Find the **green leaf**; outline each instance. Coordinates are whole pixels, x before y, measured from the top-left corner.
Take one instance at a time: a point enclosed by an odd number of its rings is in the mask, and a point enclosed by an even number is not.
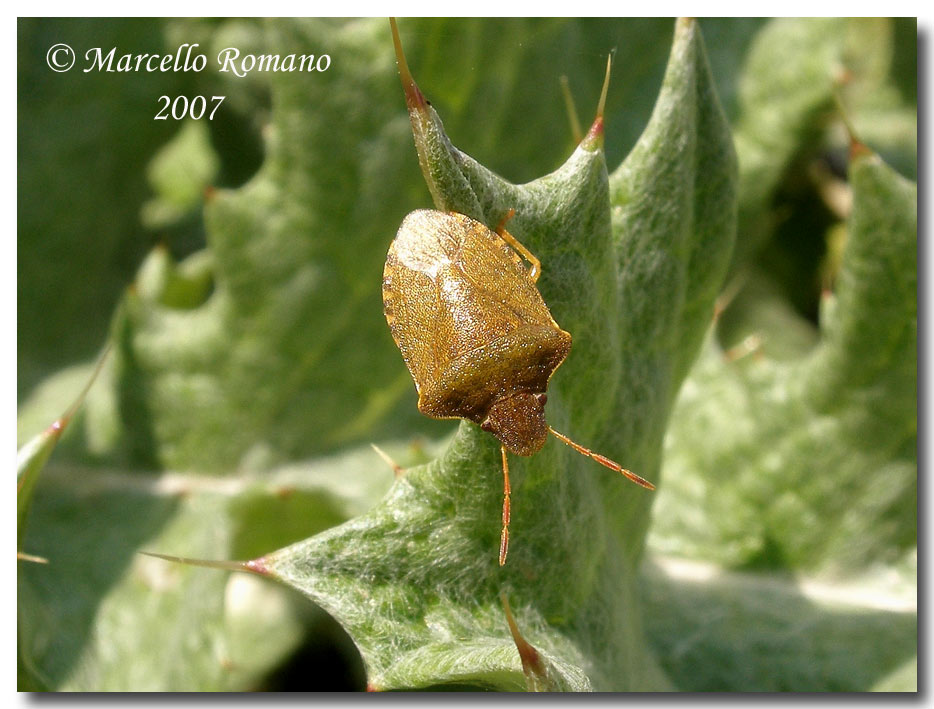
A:
[[[212,124],[211,143],[220,156],[220,185],[240,184],[246,177],[237,160],[254,149],[249,134],[230,146],[246,122],[265,137],[265,167],[239,191],[219,190],[206,207],[207,253],[196,294],[178,299],[166,294],[121,306],[114,326],[121,338],[112,390],[89,401],[95,426],[84,431],[91,457],[122,465],[222,471],[238,465],[259,468],[367,442],[438,429],[418,415],[406,373],[398,370],[395,352],[378,309],[373,310],[386,243],[406,212],[424,204],[393,85],[394,65],[384,40],[384,20],[286,22],[173,20],[167,24],[167,45],[197,41],[211,59],[223,47],[236,46],[249,53],[327,51],[349,57],[312,80],[256,74],[236,80],[209,70],[192,78],[200,92],[229,94]],[[617,78],[606,109],[621,118],[606,125],[609,151],[621,156],[637,136],[652,106],[670,34],[670,21],[654,19],[615,22],[556,20],[425,20],[412,22],[421,77],[429,76],[449,124],[495,168],[522,179],[552,169],[566,153],[569,131],[553,108],[560,99],[554,56],[561,55],[575,95],[595,97],[606,54],[570,49],[576,46],[618,46]],[[194,187],[213,171],[203,136],[189,127],[159,153],[157,174],[186,174],[185,205],[202,194]],[[724,38],[714,46],[721,66],[734,66],[736,46],[745,46],[746,32],[728,33],[729,23],[709,22]],[[497,81],[478,81],[465,69],[476,56],[497,70]],[[63,283],[73,275],[48,258],[42,278],[54,271]],[[543,76],[543,83],[522,84],[524,76]],[[187,164],[178,167],[167,160],[173,154]],[[181,253],[171,238],[169,254]],[[154,258],[171,264],[167,253]]]
[[[60,416],[44,430],[34,436],[19,449],[17,459],[17,550],[22,553],[22,542],[28,514],[39,477],[61,437],[84,400],[88,391],[100,372],[109,351],[109,348],[100,357],[97,365],[86,382],[83,388],[67,411]]]
[[[503,689],[524,689],[525,681],[498,598],[504,591],[521,632],[547,661],[549,686],[558,689],[658,689],[666,686],[643,649],[634,583],[636,565],[651,500],[646,493],[553,442],[530,460],[514,458],[510,557],[505,567],[498,569],[496,554],[502,496],[496,440],[466,422],[440,460],[405,471],[382,502],[366,514],[330,531],[262,558],[261,563],[274,576],[303,591],[341,621],[362,652],[371,688],[385,689],[468,683]],[[632,155],[614,176],[617,219],[611,221],[610,186],[599,142],[589,137],[557,172],[523,186],[510,185],[450,145],[437,115],[409,85],[406,90],[421,163],[437,206],[462,211],[493,226],[510,207],[517,211],[509,230],[543,261],[540,288],[555,317],[575,338],[574,350],[549,389],[549,415],[558,427],[652,477],[657,468],[659,447],[672,397],[708,319],[732,244],[734,162],[729,136],[712,86],[697,24],[679,22],[665,81],[651,121]],[[628,368],[641,366],[642,375],[670,385],[660,396],[647,398]],[[657,332],[666,345],[664,354],[640,338]],[[642,194],[643,185],[668,191]],[[625,419],[613,418],[624,407]]]
[[[893,129],[910,123],[914,109],[903,105],[887,83],[892,54],[892,21],[885,18],[784,18],[771,20],[752,43],[739,85],[739,114],[735,128],[735,139],[740,160],[740,192],[737,246],[733,261],[733,271],[750,262],[783,215],[772,208],[781,181],[789,179],[789,172],[800,172],[800,164],[813,159],[827,142],[842,148],[844,143],[838,136],[828,141],[824,133],[833,124],[835,91],[843,97],[861,131],[864,127],[882,140],[878,148],[892,148],[901,155],[915,150],[905,150],[907,128]],[[898,121],[878,117],[878,112],[884,105],[886,112],[900,111]]]
[[[24,397],[43,376],[56,369],[93,356],[106,336],[115,301],[120,297],[148,243],[138,218],[138,206],[146,197],[145,167],[154,151],[174,133],[174,122],[153,120],[158,95],[183,93],[182,73],[84,72],[83,52],[92,47],[118,47],[118,51],[165,52],[161,33],[162,22],[143,18],[57,18],[20,18],[17,22],[17,245],[17,352],[19,397]],[[45,61],[48,49],[59,42],[75,48],[78,64],[68,73],[51,72]]]
[[[513,543],[504,573],[495,566],[502,496],[496,442],[467,429],[449,450],[419,441],[457,428],[418,416],[412,385],[379,312],[379,284],[386,247],[406,211],[430,204],[412,151],[385,20],[21,20],[19,27],[19,370],[21,442],[59,416],[91,373],[75,366],[32,386],[50,366],[88,356],[110,317],[119,350],[35,486],[23,548],[49,557],[50,565],[19,564],[19,688],[184,690],[364,687],[360,659],[333,620],[302,596],[260,578],[173,566],[136,551],[215,559],[253,559],[356,516],[354,531],[332,530],[318,548],[352,545],[335,559],[335,576],[359,562],[362,581],[349,572],[325,589],[389,668],[385,686],[541,688],[826,689],[910,689],[916,677],[915,585],[913,517],[883,493],[854,503],[849,536],[838,533],[853,479],[806,472],[827,487],[809,496],[806,536],[816,540],[825,521],[829,550],[781,556],[795,545],[788,498],[746,470],[763,458],[778,468],[798,447],[751,433],[789,422],[792,405],[747,395],[761,388],[755,362],[779,360],[795,373],[823,335],[798,313],[815,310],[819,286],[835,279],[846,230],[815,194],[814,159],[833,165],[846,140],[828,100],[839,58],[852,76],[841,97],[859,136],[905,176],[915,174],[917,26],[915,20],[701,20],[719,98],[738,125],[743,217],[755,225],[740,234],[745,281],[716,330],[731,365],[712,341],[683,388],[658,494],[645,493],[553,441],[530,461],[513,459]],[[701,135],[711,82],[700,80],[692,101],[688,82],[669,75],[657,117],[629,160],[608,178],[609,220],[600,216],[596,144],[551,178],[514,186],[553,170],[572,149],[557,75],[564,73],[579,107],[595,103],[608,49],[618,47],[605,116],[606,163],[616,167],[637,141],[652,112],[672,35],[669,19],[453,19],[402,21],[409,58],[448,132],[470,156],[456,170],[467,182],[465,212],[478,193],[479,216],[495,227],[505,208],[521,208],[512,229],[543,261],[542,291],[559,323],[574,334],[574,348],[552,386],[548,420],[560,430],[657,481],[659,446],[672,400],[704,332],[729,251],[733,202],[709,187],[700,156],[720,165],[728,155],[718,130]],[[210,60],[225,46],[253,53],[328,52],[334,61],[326,75],[151,75],[53,75],[43,64],[48,45],[60,41],[150,53],[197,41]],[[162,94],[228,96],[206,135],[150,120]],[[150,161],[165,180],[156,197],[182,196],[145,261],[150,236],[139,228]],[[800,414],[801,436],[834,427],[874,436],[848,403],[815,419]],[[392,475],[366,444],[375,439],[407,472],[390,497],[419,504],[366,514],[392,485]],[[881,409],[894,430],[908,427],[915,414],[899,385]],[[859,356],[826,361],[813,380],[858,369]],[[649,505],[658,498],[648,561],[638,565]],[[683,549],[703,560],[697,578],[674,572]],[[521,664],[514,637],[526,638],[540,662]],[[113,303],[142,259],[131,291],[113,316]],[[840,342],[859,343],[859,324],[838,329]],[[516,610],[515,634],[506,623],[500,590]],[[821,307],[824,321],[842,316],[837,298]],[[395,656],[382,640],[398,628],[402,642]],[[822,575],[837,567],[849,574],[843,585]],[[329,660],[336,655],[353,668],[348,679]],[[379,600],[399,618],[369,613]],[[214,193],[199,187],[216,168]],[[760,253],[747,240],[768,239]]]
[[[372,307],[370,280],[377,282],[386,235],[378,227],[401,200],[398,185],[382,177],[404,159],[390,102],[381,98],[391,87],[393,64],[377,47],[374,23],[272,23],[266,25],[264,41],[286,55],[337,42],[350,59],[342,73],[324,72],[297,86],[286,74],[271,77],[272,91],[279,106],[268,128],[267,159],[259,174],[240,190],[217,190],[204,207],[213,271],[213,292],[200,308],[169,307],[142,288],[127,296],[115,321],[117,405],[112,426],[120,433],[112,448],[94,452],[155,467],[223,471],[241,464],[254,469],[337,448],[367,437],[380,439],[404,432],[416,414],[399,415],[399,400],[411,395],[401,373],[381,358],[371,359],[366,343],[389,340],[380,312]],[[331,184],[355,184],[356,190],[325,190]],[[360,136],[371,136],[370,150],[359,150]],[[348,251],[342,242],[353,235],[355,247]]]
[[[913,660],[918,644],[916,583],[906,576],[893,584],[891,573],[866,573],[842,583],[837,579],[789,576],[772,573],[726,571],[714,565],[680,559],[662,558],[649,565],[643,578],[647,634],[666,672],[682,691],[755,692],[868,691],[891,676],[894,691],[914,691],[901,668]]]
[[[901,667],[900,667],[881,680],[871,688],[873,691],[882,692],[918,692],[917,665],[918,665],[917,656],[905,662]]]
[[[203,192],[215,179],[219,168],[217,155],[211,147],[208,125],[201,121],[188,120],[184,123],[176,136],[160,150],[149,166],[148,174],[149,180],[157,196],[142,207],[141,220],[151,229],[159,229],[170,225],[201,205]],[[207,110],[212,110],[215,104],[211,103]]]
[[[367,447],[341,456],[282,468],[265,475],[227,478],[176,473],[128,475],[124,470],[52,464],[41,481],[27,536],[28,549],[49,559],[49,565],[21,565],[18,576],[20,689],[79,691],[188,691],[239,691],[256,688],[267,673],[297,648],[307,628],[325,634],[328,623],[301,597],[267,580],[175,565],[137,553],[140,549],[201,558],[246,558],[316,532],[367,509],[385,492],[393,476],[387,468],[371,464],[376,455]],[[402,463],[413,459],[401,448],[390,448]]]
[[[715,560],[729,565],[758,564],[773,567],[828,569],[851,572],[875,563],[891,563],[916,544],[916,452],[917,244],[916,186],[898,175],[875,155],[860,152],[849,166],[854,208],[847,225],[848,239],[835,292],[825,304],[820,343],[808,354],[783,363],[753,356],[730,363],[711,341],[678,406],[669,435],[666,474],[668,485],[659,500],[651,543],[654,548],[682,556]]]

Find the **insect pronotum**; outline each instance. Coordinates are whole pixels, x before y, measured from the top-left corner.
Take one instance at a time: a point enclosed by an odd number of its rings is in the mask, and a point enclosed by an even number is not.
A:
[[[504,228],[514,212],[510,210],[495,232],[464,214],[419,209],[407,215],[389,249],[383,275],[384,310],[390,329],[417,387],[419,411],[432,418],[467,418],[500,440],[504,486],[499,564],[504,565],[508,554],[511,492],[507,453],[530,457],[544,446],[549,432],[568,446],[652,491],[652,483],[551,428],[545,421],[546,390],[551,376],[571,350],[571,335],[557,326],[535,284],[541,269],[540,261]],[[519,254],[531,264],[527,268]]]

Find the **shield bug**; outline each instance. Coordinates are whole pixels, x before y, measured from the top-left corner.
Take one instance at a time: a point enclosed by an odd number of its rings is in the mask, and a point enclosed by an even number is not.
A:
[[[652,484],[609,459],[578,444],[547,425],[544,412],[548,382],[570,351],[572,336],[557,325],[536,286],[541,262],[503,227],[513,213],[511,209],[495,231],[463,214],[419,209],[407,215],[389,249],[384,270],[382,293],[386,320],[417,387],[419,411],[432,418],[467,418],[498,438],[501,444],[504,495],[499,563],[504,565],[508,549],[511,492],[506,451],[522,456],[532,456],[544,446],[549,432],[567,445],[646,488],[655,489]]]

